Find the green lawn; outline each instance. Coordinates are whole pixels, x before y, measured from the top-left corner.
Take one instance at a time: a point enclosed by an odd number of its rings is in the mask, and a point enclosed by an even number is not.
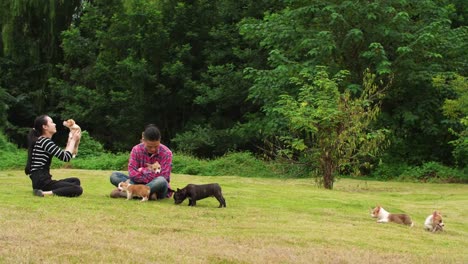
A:
[[[51,171],[55,179],[77,175],[82,181],[84,194],[78,198],[47,197],[41,198],[32,196],[30,179],[21,171],[0,171],[0,198],[2,202],[0,213],[0,263],[284,263],[468,263],[468,185],[454,184],[427,184],[367,181],[350,179],[343,179],[337,182],[333,191],[317,188],[311,179],[289,180],[224,176],[218,177],[179,175],[172,175],[172,188],[182,188],[188,183],[199,184],[217,182],[222,186],[228,208],[217,208],[218,202],[213,197],[198,201],[196,207],[187,207],[188,201],[176,206],[171,199],[142,203],[137,200],[113,199],[107,197],[113,188],[109,182],[110,171],[60,169]],[[414,228],[393,224],[378,224],[370,216],[370,207],[381,204],[387,211],[410,214],[415,224]],[[446,226],[446,232],[434,234],[423,230],[424,219],[435,209],[442,212]]]

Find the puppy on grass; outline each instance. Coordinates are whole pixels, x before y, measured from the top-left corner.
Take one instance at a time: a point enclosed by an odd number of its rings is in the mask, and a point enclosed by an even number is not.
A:
[[[63,125],[68,128],[70,129],[68,140],[70,140],[70,139],[76,131],[80,131],[81,133],[81,129],[72,118],[67,120],[63,121]],[[75,158],[77,154],[78,150],[78,145],[79,147],[80,140],[78,140],[75,144],[72,154],[72,157]]]
[[[442,215],[438,211],[434,211],[432,214],[427,217],[424,224],[425,228],[425,230],[433,232],[442,231],[444,231],[444,226],[445,226],[442,219]]]
[[[373,209],[372,208],[371,217],[376,218],[378,218],[377,223],[382,223],[393,222],[399,224],[409,225],[411,227],[415,226],[414,225],[414,224],[409,216],[405,214],[392,214],[388,212],[380,206],[378,206]]]
[[[213,196],[218,200],[220,204],[218,208],[226,207],[226,202],[222,194],[220,185],[216,183],[211,184],[197,185],[193,184],[189,184],[185,187],[181,189],[177,188],[174,194],[174,198],[175,204],[179,204],[183,202],[187,197],[189,200],[189,206],[195,206],[197,201],[208,197]]]
[[[131,200],[134,196],[138,197],[142,197],[142,198],[141,202],[148,201],[150,194],[150,187],[147,186],[142,184],[130,184],[130,180],[128,180],[124,182],[120,182],[118,185],[118,189],[127,193],[127,200]]]

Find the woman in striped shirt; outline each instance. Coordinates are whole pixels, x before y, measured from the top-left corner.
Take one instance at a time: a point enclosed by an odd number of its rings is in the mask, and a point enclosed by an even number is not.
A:
[[[33,194],[41,197],[49,195],[65,196],[70,197],[80,196],[83,191],[79,179],[74,177],[57,180],[53,180],[50,171],[50,167],[53,155],[54,156],[65,162],[69,162],[72,157],[72,151],[76,142],[81,138],[81,133],[77,132],[69,139],[65,151],[58,147],[51,139],[56,132],[56,125],[50,117],[46,115],[41,115],[34,120],[34,127],[28,135],[28,160],[26,165],[25,172],[32,179]]]

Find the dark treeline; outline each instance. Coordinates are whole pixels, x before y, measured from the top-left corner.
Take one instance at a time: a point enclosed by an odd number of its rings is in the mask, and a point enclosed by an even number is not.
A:
[[[389,144],[381,158],[388,162],[403,162],[416,165],[431,161],[464,167],[468,160],[467,118],[468,20],[467,6],[463,0],[379,1],[315,1],[229,0],[207,1],[141,0],[66,0],[45,1],[29,0],[0,0],[0,25],[2,29],[0,48],[0,129],[16,144],[24,147],[26,134],[36,116],[47,113],[57,121],[73,117],[82,128],[111,151],[127,151],[136,143],[145,123],[155,123],[161,128],[165,143],[175,149],[204,157],[220,156],[229,151],[250,151],[275,155],[284,145],[283,137],[290,135],[291,128],[277,109],[281,95],[298,96],[301,90],[298,80],[307,74],[312,76],[323,69],[335,79],[340,79],[339,92],[358,97],[363,90],[364,74],[368,68],[376,77],[376,83],[385,90],[378,120],[371,125],[386,130]]]

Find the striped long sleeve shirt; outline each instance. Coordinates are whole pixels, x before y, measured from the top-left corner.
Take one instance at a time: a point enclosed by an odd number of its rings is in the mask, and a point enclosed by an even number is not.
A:
[[[129,176],[134,182],[139,183],[146,184],[150,182],[157,177],[164,177],[169,184],[170,181],[170,176],[172,168],[172,153],[170,149],[166,146],[162,144],[159,145],[158,152],[154,154],[148,154],[145,148],[143,143],[141,143],[135,146],[134,146],[131,152],[128,167]],[[161,173],[156,173],[151,171],[146,168],[148,164],[152,164],[156,162],[157,160],[161,166]],[[140,171],[138,171],[139,168],[144,168]]]
[[[49,171],[52,157],[54,156],[65,162],[70,161],[72,157],[71,153],[63,150],[56,145],[50,138],[43,137],[39,137],[35,144],[33,148],[32,154],[31,165],[31,172],[45,169]]]

